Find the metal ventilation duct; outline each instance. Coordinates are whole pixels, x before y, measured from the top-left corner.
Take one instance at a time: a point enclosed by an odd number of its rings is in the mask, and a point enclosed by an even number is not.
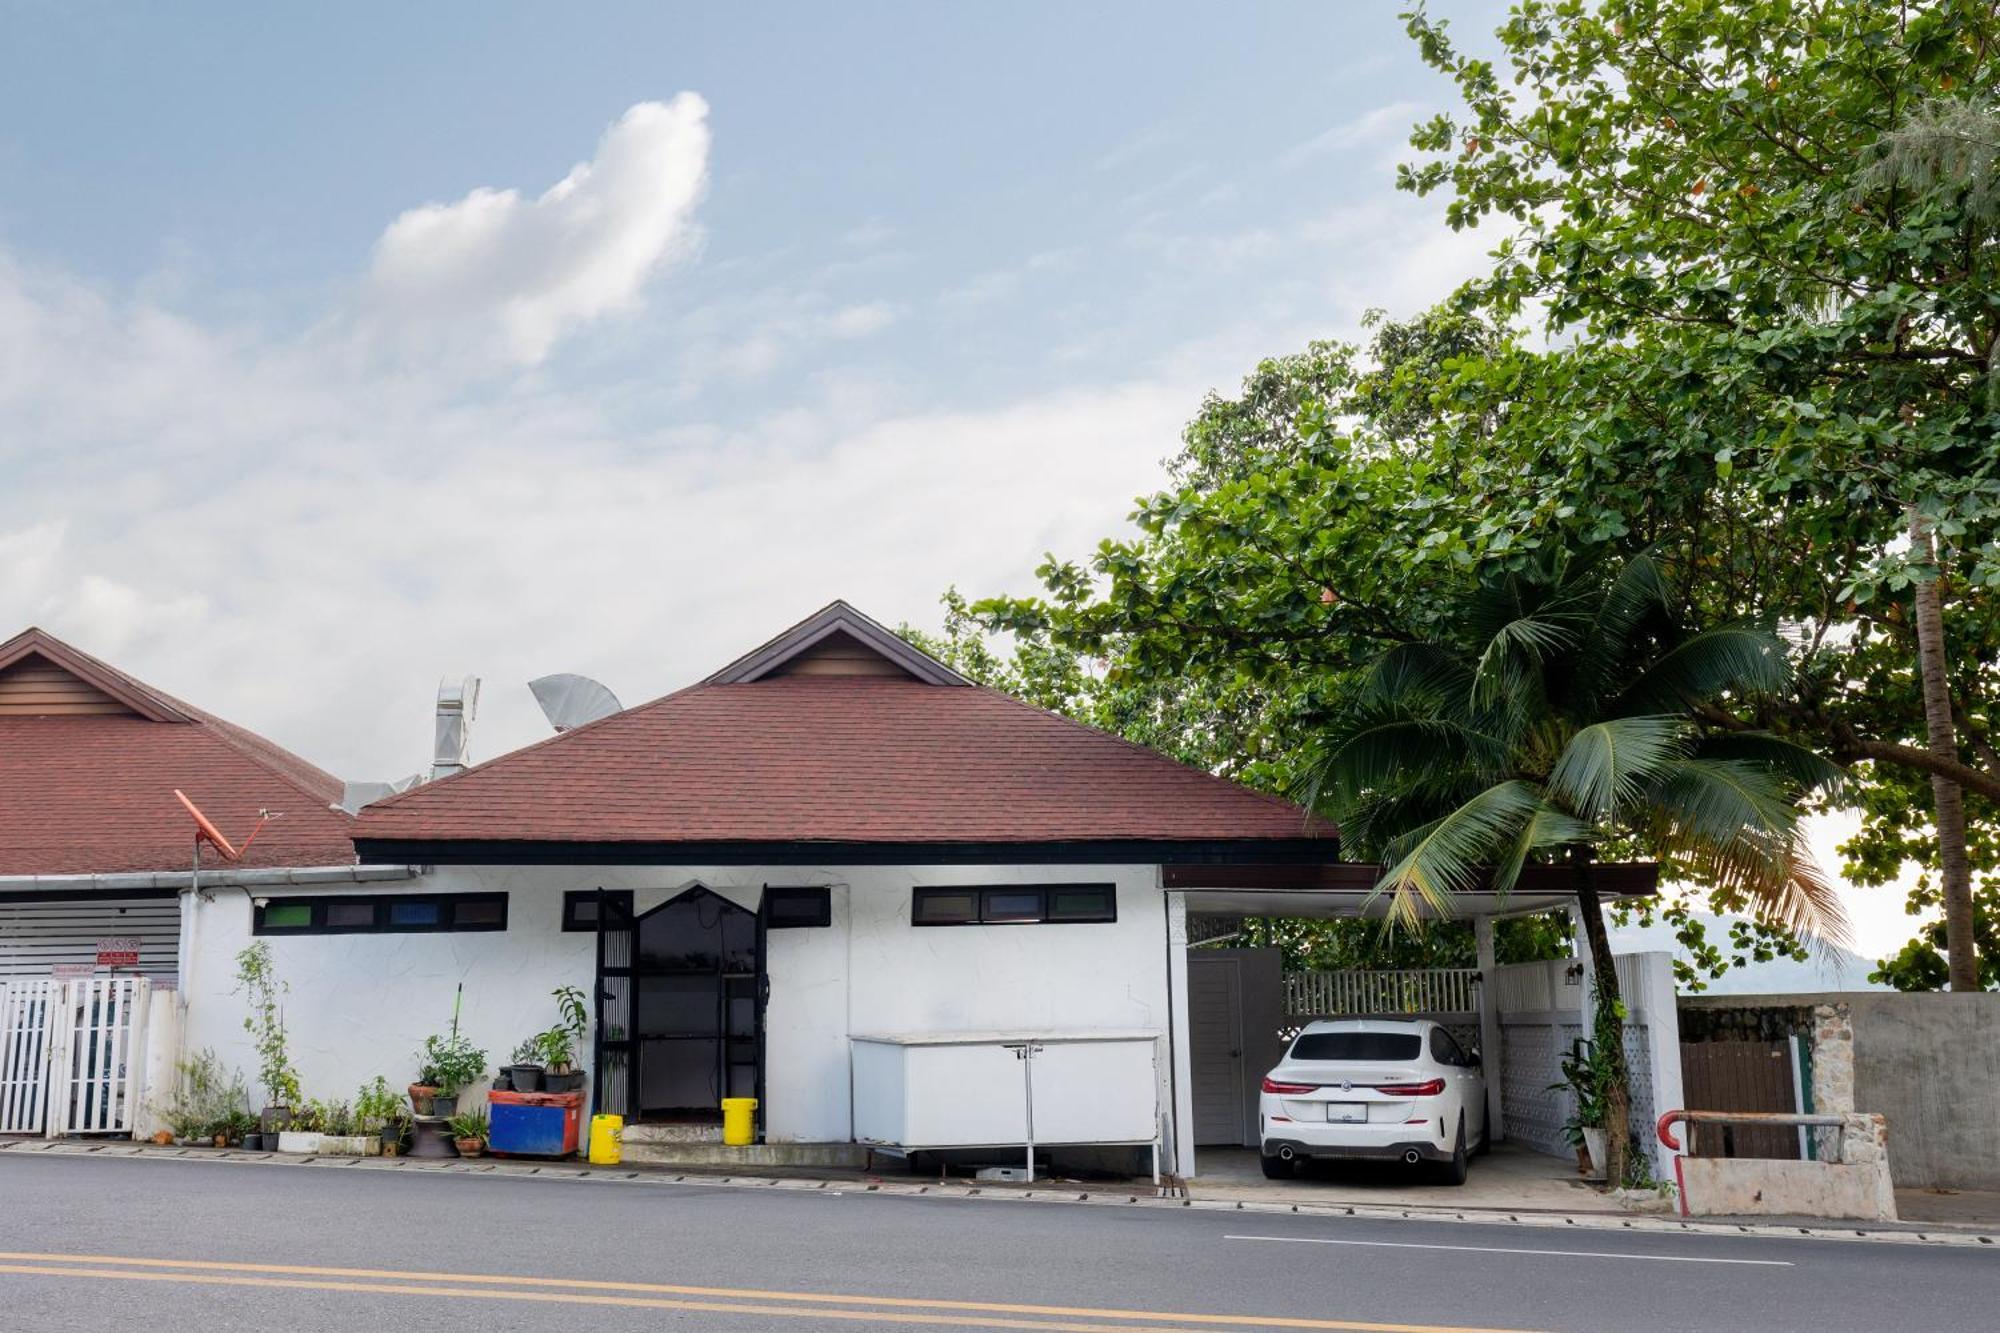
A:
[[[434,757],[430,777],[436,780],[461,772],[469,765],[469,728],[476,715],[480,678],[468,675],[456,685],[447,680],[441,683],[437,695]]]
[[[577,674],[559,673],[529,681],[529,687],[553,728],[559,733],[622,711],[622,705],[609,689],[595,680]]]

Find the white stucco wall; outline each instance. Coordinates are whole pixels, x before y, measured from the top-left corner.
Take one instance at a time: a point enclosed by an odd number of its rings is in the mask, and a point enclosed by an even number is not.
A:
[[[1161,1105],[1168,1104],[1169,967],[1166,912],[1155,866],[779,867],[445,867],[406,885],[369,885],[355,891],[504,891],[510,896],[505,932],[267,936],[279,976],[291,987],[284,1009],[293,1055],[308,1096],[346,1098],[378,1072],[399,1088],[412,1079],[422,1038],[449,1025],[455,986],[466,986],[461,1028],[500,1063],[521,1038],[555,1021],[551,990],[566,983],[590,991],[596,966],[593,934],[560,932],[561,899],[567,890],[632,889],[641,913],[697,883],[754,910],[765,884],[831,886],[832,926],[769,931],[765,1124],[773,1141],[843,1141],[850,1138],[849,1033],[1006,1029],[1146,1028],[1160,1031]],[[233,889],[199,905],[185,985],[188,1047],[210,1046],[254,1080],[255,1056],[242,1025],[246,1003],[232,991],[235,953],[252,941],[250,898]],[[1117,886],[1118,920],[1112,923],[916,928],[908,923],[913,885],[1110,882]]]

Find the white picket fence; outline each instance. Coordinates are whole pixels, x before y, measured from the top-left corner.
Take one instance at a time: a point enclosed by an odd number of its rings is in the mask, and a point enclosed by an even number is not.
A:
[[[1291,972],[1284,975],[1286,1017],[1295,1019],[1382,1014],[1464,1014],[1478,1011],[1478,969],[1387,969]]]
[[[136,976],[104,976],[72,979],[37,978],[0,981],[0,1133],[60,1136],[71,1134],[131,1134],[139,1123],[146,1092],[148,1014],[153,996],[150,979]]]

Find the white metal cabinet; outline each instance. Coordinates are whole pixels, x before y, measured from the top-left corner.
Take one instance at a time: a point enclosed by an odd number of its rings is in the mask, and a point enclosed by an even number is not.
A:
[[[1039,1146],[1154,1145],[1159,1136],[1158,1032],[1143,1030],[1060,1030],[877,1034],[851,1038],[855,1140],[909,1150],[1011,1146],[1029,1142],[1029,1086],[1032,1079],[1033,1142]],[[1033,1045],[1032,1070],[1018,1051]]]

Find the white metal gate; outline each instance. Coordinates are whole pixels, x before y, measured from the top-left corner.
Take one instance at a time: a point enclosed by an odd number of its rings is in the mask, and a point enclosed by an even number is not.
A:
[[[37,979],[0,982],[0,1132],[62,1136],[68,1134],[131,1134],[145,1096],[146,1019],[151,997],[151,981],[139,976],[106,976],[67,980]]]
[[[48,1103],[50,1034],[63,983],[50,979],[0,981],[0,1134],[40,1134],[45,1129]]]

